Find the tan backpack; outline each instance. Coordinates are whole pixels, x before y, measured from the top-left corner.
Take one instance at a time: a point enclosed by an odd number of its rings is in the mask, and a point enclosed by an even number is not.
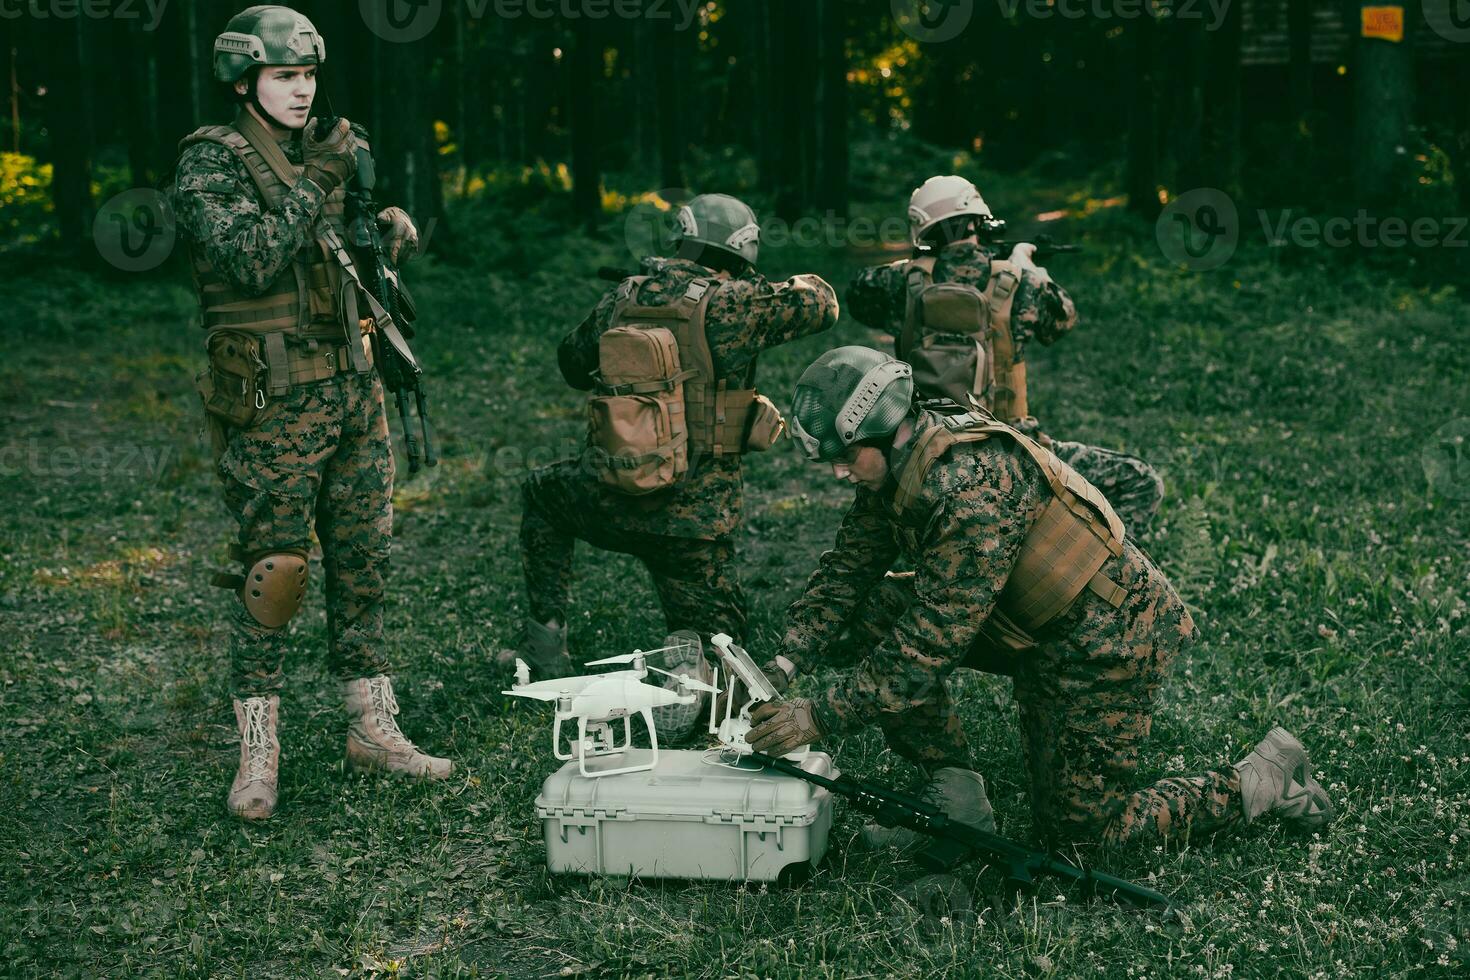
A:
[[[967,408],[984,408],[1008,423],[1027,417],[1025,362],[1017,359],[1011,328],[1012,305],[1021,274],[1019,268],[1002,259],[991,262],[991,276],[983,291],[967,284],[932,281],[936,257],[931,254],[910,261],[907,267],[907,299],[904,324],[896,343],[896,356],[913,366],[915,386],[920,398],[944,398]]]
[[[637,289],[650,277],[636,276],[623,281],[610,326],[599,338],[599,365],[588,407],[588,462],[604,484],[629,495],[641,495],[672,487],[685,477],[692,459],[705,452],[717,456],[769,449],[784,432],[784,422],[774,405],[751,387],[729,389],[727,379],[717,379],[704,326],[706,308],[720,282],[709,278],[694,278],[677,301],[660,307],[636,304]],[[754,363],[745,376],[747,386],[753,381]]]

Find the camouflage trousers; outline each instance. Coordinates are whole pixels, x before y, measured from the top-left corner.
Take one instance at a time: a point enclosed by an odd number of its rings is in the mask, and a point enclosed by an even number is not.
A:
[[[1218,831],[1242,819],[1239,778],[1232,766],[1217,766],[1192,775],[1164,778],[1143,789],[1133,789],[1142,742],[1151,728],[1154,697],[1172,659],[1195,628],[1174,591],[1141,553],[1130,547],[1120,562],[1118,582],[1128,589],[1133,616],[1122,615],[1087,591],[1057,623],[1049,624],[1036,648],[1020,652],[978,646],[967,654],[964,667],[1013,676],[1034,821],[1039,836],[1051,845],[1098,840],[1113,844]],[[879,721],[892,750],[928,770],[948,766],[974,768],[966,734],[943,682],[938,677],[921,705]],[[893,624],[914,600],[912,574],[890,574],[845,629],[848,657],[890,636]]]
[[[1101,491],[1121,519],[1130,535],[1138,536],[1147,531],[1157,513],[1164,495],[1164,485],[1159,473],[1145,461],[1136,456],[1076,442],[1053,441],[1050,447],[1055,454]]]
[[[580,540],[602,550],[632,555],[648,570],[665,618],[666,631],[690,628],[705,638],[722,631],[743,642],[747,623],[747,602],[734,571],[734,546],[729,536],[706,540],[619,529],[598,505],[603,496],[598,481],[574,458],[536,470],[524,481],[520,542],[530,613],[539,622],[567,622],[575,543]]]
[[[284,550],[309,550],[313,527],[321,545],[328,634],[328,665],[334,676],[345,680],[388,672],[382,649],[384,578],[391,548],[394,465],[380,383],[376,375],[341,375],[325,382],[298,386],[268,404],[252,427],[232,431],[217,465],[227,507],[238,523],[237,548],[248,556]],[[236,697],[261,696],[280,689],[287,626],[272,630],[259,625],[236,594],[231,603],[229,649]]]

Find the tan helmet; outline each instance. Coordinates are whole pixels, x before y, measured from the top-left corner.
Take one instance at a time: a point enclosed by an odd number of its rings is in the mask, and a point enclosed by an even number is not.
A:
[[[974,185],[964,178],[956,175],[932,176],[912,192],[908,212],[912,244],[918,245],[924,236],[933,226],[946,219],[963,215],[973,215],[979,218],[991,217],[992,213]]]

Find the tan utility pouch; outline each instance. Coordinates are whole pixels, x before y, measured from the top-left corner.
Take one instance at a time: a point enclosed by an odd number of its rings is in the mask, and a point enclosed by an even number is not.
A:
[[[785,433],[786,422],[773,402],[765,396],[757,393],[750,409],[750,422],[744,445],[745,450],[751,452],[763,452],[775,446]]]
[[[673,486],[688,470],[688,432],[682,383],[693,374],[682,370],[677,343],[672,332],[665,328],[629,325],[608,329],[599,340],[599,367],[596,392],[589,400],[588,460],[602,483],[629,495],[643,495]]]
[[[266,365],[262,355],[262,337],[239,331],[216,331],[210,335],[207,344],[209,366],[196,376],[196,386],[207,414],[228,425],[239,428],[250,427],[267,404],[268,379]]]

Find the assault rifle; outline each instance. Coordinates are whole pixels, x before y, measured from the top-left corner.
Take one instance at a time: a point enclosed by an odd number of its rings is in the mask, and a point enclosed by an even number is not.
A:
[[[357,150],[357,169],[346,190],[346,212],[349,244],[363,284],[389,315],[391,322],[374,329],[370,335],[375,363],[386,390],[394,396],[404,435],[410,475],[417,473],[421,465],[432,467],[438,464],[429,416],[422,369],[407,342],[415,333],[412,324],[416,316],[412,301],[400,282],[398,272],[388,261],[375,219],[380,209],[373,197],[376,181],[373,159],[364,147]],[[409,403],[411,393],[423,442],[421,455],[414,429]],[[318,132],[323,135],[338,123],[336,116],[320,120]]]
[[[1055,255],[1077,253],[1083,250],[1081,245],[1056,241],[1052,236],[1042,233],[1030,239],[1005,239],[989,237],[988,231],[1003,232],[1006,223],[997,219],[987,223],[978,233],[979,242],[990,250],[1002,255],[1008,255],[1015,246],[1028,241],[1036,246],[1034,257],[1037,261],[1043,261]],[[931,254],[934,250],[930,247],[922,245],[915,248],[915,255]]]
[[[918,854],[918,862],[931,872],[948,871],[961,862],[979,857],[991,859],[1005,872],[1009,880],[1021,888],[1033,887],[1038,876],[1050,876],[1077,885],[1085,893],[1139,907],[1169,907],[1169,898],[1156,890],[1071,862],[1047,852],[1031,849],[1001,836],[950,819],[942,810],[924,801],[843,775],[834,779],[809,772],[796,763],[756,752],[748,757],[766,768],[813,783],[849,800],[858,809],[875,817],[882,826],[907,828],[934,838],[936,843]]]

